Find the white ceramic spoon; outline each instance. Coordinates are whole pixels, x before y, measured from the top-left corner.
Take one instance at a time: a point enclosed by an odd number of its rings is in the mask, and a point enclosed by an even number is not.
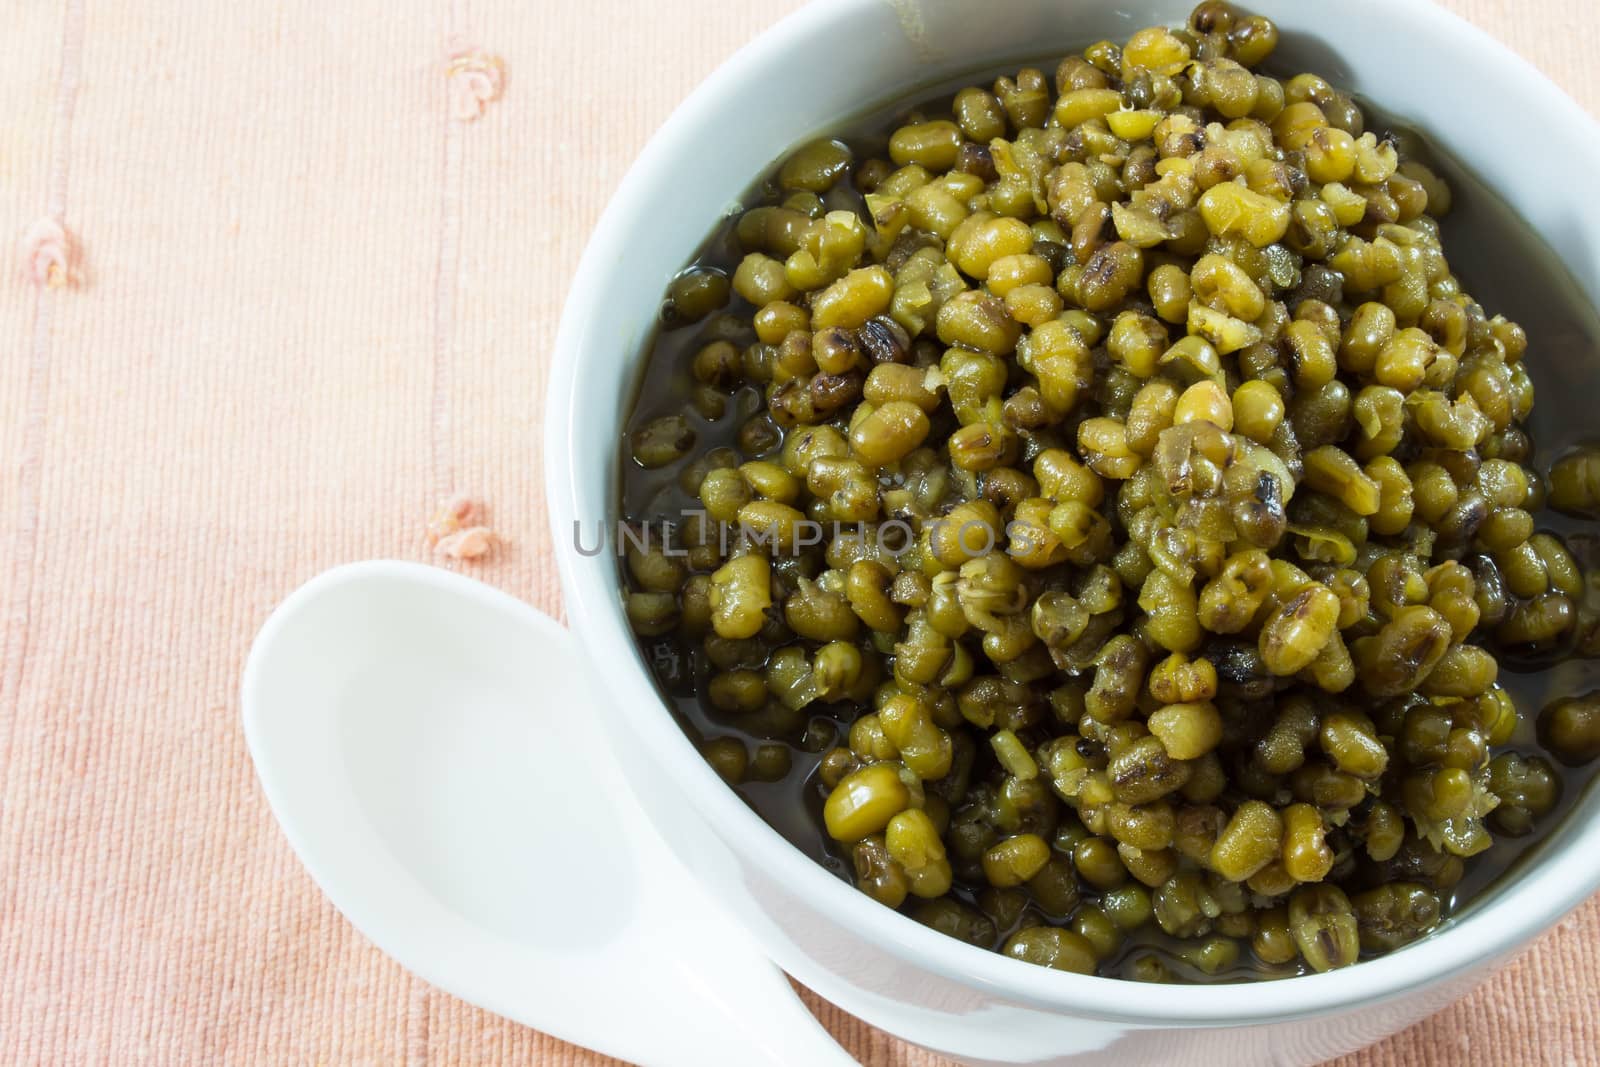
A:
[[[707,898],[650,827],[589,713],[594,701],[585,684],[586,661],[566,629],[524,604],[478,582],[435,568],[399,562],[370,562],[338,568],[309,581],[277,608],[257,636],[244,671],[242,699],[244,731],[266,797],[299,858],[336,907],[378,947],[434,986],[531,1027],[619,1058],[666,1066],[851,1063],[744,931]]]

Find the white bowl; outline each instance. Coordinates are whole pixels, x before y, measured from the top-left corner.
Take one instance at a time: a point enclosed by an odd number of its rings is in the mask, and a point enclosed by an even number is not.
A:
[[[1600,797],[1593,791],[1544,843],[1537,862],[1480,897],[1445,928],[1403,950],[1332,973],[1255,984],[1158,986],[1048,971],[965,945],[884,908],[829,873],[771,829],[711,771],[666,709],[636,649],[621,607],[615,556],[576,552],[575,528],[582,522],[585,546],[616,513],[621,429],[664,287],[754,177],[795,144],[905,90],[1018,58],[1054,56],[1102,37],[1121,39],[1146,24],[1181,24],[1193,5],[1183,0],[1138,0],[1113,7],[1089,0],[992,0],[979,8],[954,0],[821,0],[783,21],[728,61],[685,101],[646,147],[602,218],[577,271],[558,335],[547,413],[546,462],[548,493],[569,619],[610,697],[598,709],[627,772],[662,833],[715,897],[734,912],[778,965],[844,1009],[903,1038],[970,1061],[1046,1062],[1081,1054],[1113,1053],[1124,1063],[1164,1061],[1176,1056],[1309,1063],[1367,1044],[1444,1006],[1600,885]],[[1282,57],[1306,64],[1416,123],[1510,202],[1563,260],[1590,301],[1600,303],[1600,222],[1581,200],[1553,192],[1545,159],[1566,175],[1600,175],[1600,132],[1592,119],[1530,66],[1478,30],[1423,0],[1349,0],[1336,6],[1265,0],[1248,6],[1276,20],[1283,32]]]

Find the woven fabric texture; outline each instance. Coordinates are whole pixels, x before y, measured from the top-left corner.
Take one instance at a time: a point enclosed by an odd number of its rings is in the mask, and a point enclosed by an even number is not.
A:
[[[285,593],[327,566],[368,557],[429,558],[421,526],[442,495],[459,490],[485,499],[504,544],[483,561],[453,564],[555,613],[561,605],[544,517],[539,424],[549,352],[568,282],[588,233],[624,169],[673,106],[727,55],[783,15],[795,2],[528,3],[523,0],[277,0],[261,3],[0,0],[0,236],[32,234],[40,287],[7,264],[0,280],[0,1063],[28,1064],[598,1064],[597,1058],[432,990],[383,957],[336,914],[297,863],[264,804],[243,745],[235,693],[253,632]],[[1466,1001],[1349,1061],[1353,1064],[1600,1063],[1600,902],[1593,901]],[[1600,107],[1600,24],[1590,0],[1449,0],[1449,6],[1523,53],[1592,111]],[[932,1058],[810,997],[823,1021],[863,1063],[930,1066]],[[480,62],[447,86],[448,57],[463,43],[504,59],[505,82]],[[65,223],[64,241],[33,229],[40,218]]]

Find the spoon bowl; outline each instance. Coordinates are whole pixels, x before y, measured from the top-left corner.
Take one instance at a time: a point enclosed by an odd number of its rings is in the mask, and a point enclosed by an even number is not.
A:
[[[654,1064],[851,1063],[800,1002],[782,974],[702,892],[652,830],[594,721],[594,704],[571,635],[553,620],[484,584],[435,568],[401,562],[372,562],[337,568],[308,582],[274,611],[252,648],[243,678],[243,728],[264,792],[297,855],[338,909],[378,947],[436,987],[555,1036],[625,1059]]]

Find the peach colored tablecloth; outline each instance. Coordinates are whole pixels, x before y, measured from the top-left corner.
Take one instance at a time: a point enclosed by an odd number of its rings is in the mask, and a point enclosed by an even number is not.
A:
[[[725,56],[794,5],[737,2],[552,4],[545,0],[277,0],[261,3],[0,0],[0,236],[52,213],[82,242],[77,285],[38,293],[6,267],[0,290],[0,854],[0,1063],[598,1063],[598,1059],[435,992],[381,957],[328,906],[295,861],[263,803],[241,740],[235,689],[247,643],[272,604],[323,567],[370,556],[423,557],[420,524],[441,492],[456,488],[485,496],[507,545],[470,570],[552,612],[560,607],[543,512],[538,430],[546,360],[568,278],[592,223],[637,149],[678,100]],[[1365,1064],[1600,1062],[1600,906],[1594,901],[1467,1001],[1353,1060]],[[1529,57],[1592,110],[1600,106],[1600,25],[1590,0],[1451,0],[1451,5]],[[505,56],[510,84],[479,122],[452,124],[441,66],[453,34]],[[923,1055],[812,999],[823,1020],[865,1063],[931,1064]]]

